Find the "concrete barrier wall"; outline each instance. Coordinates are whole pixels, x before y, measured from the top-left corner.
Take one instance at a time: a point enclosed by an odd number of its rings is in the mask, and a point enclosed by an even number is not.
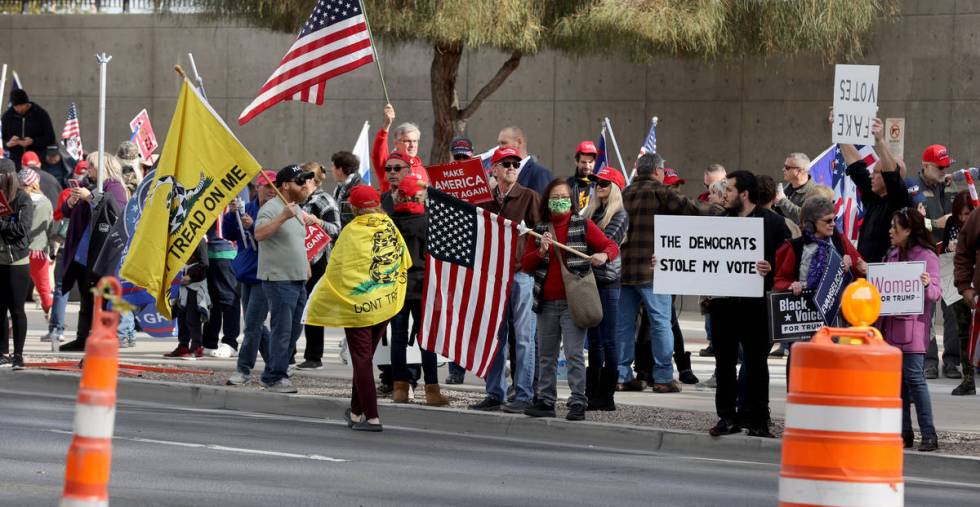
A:
[[[467,127],[479,150],[491,146],[501,126],[519,124],[527,132],[531,151],[560,176],[573,172],[572,152],[579,141],[598,136],[600,117],[610,117],[629,166],[654,114],[661,118],[658,137],[660,151],[683,176],[693,180],[686,188],[691,195],[701,191],[701,170],[711,162],[769,173],[780,179],[784,153],[801,150],[814,156],[830,144],[827,110],[832,101],[833,66],[815,57],[748,59],[719,63],[662,57],[647,65],[636,65],[617,57],[568,58],[550,50],[524,59],[516,72],[480,109]],[[97,148],[98,68],[94,55],[102,50],[114,55],[110,67],[107,145],[113,147],[128,136],[128,121],[146,106],[159,137],[166,135],[179,86],[172,68],[178,62],[187,67],[186,52],[193,52],[213,105],[262,164],[277,168],[294,161],[327,160],[332,152],[352,147],[363,121],[370,120],[374,130],[379,125],[383,98],[375,67],[365,67],[329,83],[323,108],[297,102],[280,104],[241,128],[236,117],[253,98],[294,38],[225,21],[209,22],[186,16],[117,15],[81,15],[73,16],[0,16],[0,61],[17,70],[32,98],[50,111],[59,133],[69,101],[78,102],[85,148]],[[980,2],[945,0],[903,1],[903,18],[879,28],[867,55],[858,63],[881,64],[880,116],[907,118],[906,159],[914,171],[924,145],[947,142],[958,167],[980,163],[977,115],[980,110],[980,91],[976,75],[980,70]],[[431,49],[422,45],[393,46],[380,44],[389,89],[400,120],[413,120],[423,128],[422,155],[427,160],[432,120],[429,79]],[[508,56],[495,51],[475,51],[466,53],[460,69],[459,97],[465,105]]]

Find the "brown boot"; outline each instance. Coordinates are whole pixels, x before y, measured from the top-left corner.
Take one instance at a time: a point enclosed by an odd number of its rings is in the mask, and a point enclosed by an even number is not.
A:
[[[410,384],[406,381],[394,381],[393,388],[392,399],[393,403],[408,403],[409,399],[409,394]]]
[[[449,400],[444,396],[441,393],[439,384],[425,384],[425,390],[426,400],[425,404],[429,406],[445,406],[449,405]]]

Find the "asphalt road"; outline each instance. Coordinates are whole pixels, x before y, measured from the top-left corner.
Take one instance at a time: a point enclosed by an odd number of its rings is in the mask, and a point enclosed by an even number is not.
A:
[[[336,413],[331,420],[261,415],[219,410],[200,410],[124,402],[119,405],[114,440],[111,503],[115,506],[135,505],[280,506],[305,505],[358,506],[465,505],[469,507],[510,505],[561,506],[593,505],[640,506],[754,506],[776,504],[778,466],[773,464],[606,450],[579,446],[544,445],[526,441],[456,435],[390,427],[380,434],[361,434],[350,431]],[[53,505],[59,497],[63,482],[64,459],[70,440],[74,400],[66,397],[5,391],[0,384],[0,505]],[[910,480],[906,485],[906,505],[927,506],[972,505],[980,494],[980,486]]]

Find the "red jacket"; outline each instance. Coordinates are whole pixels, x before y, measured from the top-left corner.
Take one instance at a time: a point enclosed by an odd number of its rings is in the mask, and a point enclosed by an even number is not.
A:
[[[792,283],[798,281],[799,263],[793,245],[795,241],[803,241],[803,237],[787,241],[780,247],[776,254],[775,279],[772,291],[787,291]],[[862,257],[849,240],[840,236],[838,232],[834,232],[839,242],[843,248],[843,252],[838,252],[850,257],[852,262],[852,275],[856,278],[862,276],[857,270],[857,266]],[[837,246],[838,242],[834,242],[834,246]]]
[[[586,229],[585,240],[589,251],[595,253],[606,253],[610,262],[619,256],[619,248],[616,242],[609,239],[590,219],[586,219]],[[560,268],[557,262],[549,261],[548,270],[542,290],[542,300],[548,301],[565,300],[566,296]],[[534,273],[543,258],[538,251],[537,239],[533,236],[528,235],[522,263],[523,272]],[[555,241],[564,244],[568,241],[568,227],[570,219],[570,213],[559,217],[552,215],[552,224],[555,230]],[[553,246],[549,254],[551,261],[558,258],[552,253],[558,248]],[[573,254],[563,251],[561,253],[564,259]]]
[[[391,186],[387,180],[384,165],[387,160],[389,153],[387,144],[388,136],[388,132],[381,128],[375,137],[371,152],[371,163],[378,181],[381,192],[387,192],[391,190]],[[420,158],[416,156],[412,157],[411,168],[412,173],[416,175],[425,183],[429,184],[429,178]]]

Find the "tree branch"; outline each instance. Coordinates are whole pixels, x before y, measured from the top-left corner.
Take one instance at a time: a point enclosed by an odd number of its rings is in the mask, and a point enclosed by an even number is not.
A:
[[[494,77],[487,82],[479,91],[465,108],[460,111],[458,118],[464,120],[472,116],[481,105],[483,101],[495,92],[518,67],[522,57],[522,53],[516,50],[506,62],[498,70]]]

